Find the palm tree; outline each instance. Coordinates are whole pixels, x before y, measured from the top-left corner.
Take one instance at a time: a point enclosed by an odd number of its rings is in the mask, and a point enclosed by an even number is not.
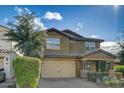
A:
[[[41,30],[41,26],[36,24],[34,20],[38,19],[38,18],[35,13],[34,13],[30,11],[30,12],[25,9],[23,9],[23,11],[16,16],[15,15],[16,22],[9,22],[10,30],[11,31],[7,31],[9,32],[4,35],[9,37],[9,39],[8,40],[16,42],[15,47],[17,50],[22,51],[23,55],[26,56],[40,57],[43,55],[41,55],[43,51],[44,51],[46,38],[47,36],[45,31],[39,31]]]

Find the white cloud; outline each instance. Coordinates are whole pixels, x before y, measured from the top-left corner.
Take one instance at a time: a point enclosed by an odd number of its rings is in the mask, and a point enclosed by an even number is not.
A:
[[[61,21],[63,18],[60,13],[56,12],[53,12],[47,11],[43,17],[44,18],[50,20],[56,20]]]
[[[100,36],[96,35],[91,35],[92,38],[98,38]]]
[[[120,51],[120,48],[118,43],[113,41],[109,41],[111,42],[104,42],[100,44],[101,49],[103,49],[111,53],[116,54]]]
[[[77,24],[80,28],[81,30],[83,27],[83,26],[80,22]]]
[[[34,22],[36,26],[35,25],[35,30],[37,28],[41,30],[46,29],[47,29],[41,21],[41,18],[36,18],[32,21]]]
[[[23,11],[22,8],[20,8],[16,6],[15,9],[16,12],[17,10],[17,13],[21,13]]]
[[[24,11],[29,12],[27,13],[31,13],[30,9],[26,8],[20,8],[16,6],[15,8],[15,12],[16,10],[18,14],[20,14]]]
[[[101,43],[101,46],[105,47],[103,46],[107,47],[109,46],[113,46],[117,45],[117,42],[111,41],[109,42],[105,42]]]
[[[76,32],[77,31],[81,30],[79,28],[75,28]]]
[[[8,22],[8,18],[5,18],[3,21],[3,23],[7,23]]]
[[[83,31],[83,24],[79,22],[76,24],[76,26],[75,30],[78,31]]]
[[[37,17],[33,19],[31,23],[34,23],[35,25],[34,29],[37,30],[37,29],[44,30],[42,29],[47,29],[47,26],[46,28],[42,22],[40,17]],[[15,7],[15,11],[17,11],[17,12],[20,16],[22,12],[25,11],[29,13],[30,15],[31,11],[31,10],[27,8],[23,8]],[[16,19],[15,23],[18,24],[18,21]]]

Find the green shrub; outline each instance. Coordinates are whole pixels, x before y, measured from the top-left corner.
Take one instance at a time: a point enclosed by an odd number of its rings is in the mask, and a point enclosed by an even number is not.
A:
[[[120,84],[120,88],[124,88],[124,81],[120,81],[119,84],[120,82],[119,86]]]
[[[98,78],[101,82],[103,79],[103,77],[110,75],[106,72],[88,72],[87,74],[87,78],[89,81],[93,81],[96,82]]]
[[[110,86],[115,87],[119,86],[119,81],[117,80],[110,80],[109,83]]]
[[[118,65],[114,67],[114,68],[116,72],[121,72],[123,75],[124,77],[124,65]]]
[[[93,72],[88,72],[87,75],[87,79],[90,81],[96,82],[96,74]]]
[[[99,64],[101,64],[100,67],[101,72],[106,72],[107,68],[107,62],[103,61]]]
[[[18,86],[24,88],[33,88],[37,87],[39,81],[41,68],[41,60],[37,58],[29,57],[17,57],[13,62],[13,66],[14,72]]]
[[[108,76],[104,76],[102,82],[109,81],[109,77]]]
[[[120,83],[119,80],[115,79],[111,79],[111,78],[105,76],[104,78],[103,76],[103,80],[102,83],[108,86],[113,87],[119,87]]]
[[[101,72],[97,72],[95,73],[96,75],[96,81],[98,78],[101,82],[103,78],[103,77]]]

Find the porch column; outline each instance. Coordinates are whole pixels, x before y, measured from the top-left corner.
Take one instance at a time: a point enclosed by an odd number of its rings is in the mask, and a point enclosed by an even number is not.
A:
[[[83,70],[85,70],[85,60],[83,60]]]
[[[98,72],[101,72],[100,66],[101,64],[100,60],[99,62],[98,60],[99,68]]]
[[[114,62],[112,61],[110,61],[110,69],[113,70]]]

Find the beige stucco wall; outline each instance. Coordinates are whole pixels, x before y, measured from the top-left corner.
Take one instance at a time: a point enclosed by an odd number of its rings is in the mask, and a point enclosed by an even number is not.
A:
[[[16,54],[13,52],[6,54],[4,58],[4,70],[6,75],[6,79],[9,79],[13,77],[14,75],[13,68],[12,64],[13,66],[13,61],[16,57]],[[6,60],[7,57],[8,60]]]
[[[84,41],[78,41],[70,40],[70,51],[75,52],[84,52]]]
[[[100,42],[96,42],[96,47],[97,49],[100,48]]]
[[[57,31],[49,31],[48,33],[47,31],[48,37],[59,37],[61,41],[60,40],[60,45],[61,49],[58,51],[72,52],[84,52],[85,50],[84,51],[85,47],[85,44],[84,46],[85,42],[86,41],[78,41],[72,40],[65,36],[61,34],[56,32]],[[100,48],[100,43],[98,42],[96,42],[96,49],[99,48]],[[48,50],[48,49],[47,48],[47,50]],[[54,51],[55,51],[55,50],[54,49]]]
[[[0,57],[0,69],[4,68],[4,58],[2,57]]]
[[[83,66],[79,60],[77,60],[76,63],[76,76],[79,77],[80,77],[80,70],[84,69],[83,68]]]
[[[78,41],[70,40],[70,51],[77,52],[85,52],[85,41]],[[95,42],[96,46],[96,49],[100,48],[100,43],[99,42]]]
[[[11,50],[12,48],[12,42],[6,41],[2,39],[6,39],[8,38],[3,35],[8,31],[8,29],[1,27],[0,28],[0,49],[4,49]]]
[[[96,62],[92,63],[93,72],[96,72],[96,63],[94,63]]]
[[[18,50],[14,48],[14,46],[16,43],[16,42],[4,40],[4,39],[8,39],[8,37],[5,37],[4,34],[8,32],[6,31],[9,31],[7,28],[0,26],[0,49],[3,49],[16,51],[16,53],[21,56],[23,56],[23,54],[18,51],[17,51]]]

